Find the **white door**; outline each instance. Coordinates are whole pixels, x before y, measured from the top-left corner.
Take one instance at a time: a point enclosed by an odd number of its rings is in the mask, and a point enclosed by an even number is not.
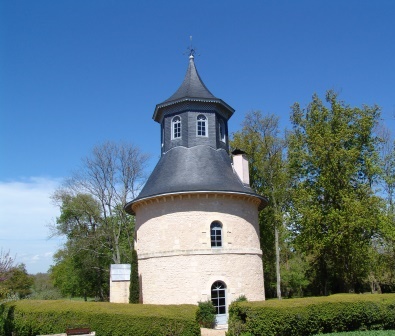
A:
[[[211,299],[214,306],[216,310],[216,324],[219,325],[227,324],[226,298],[226,285],[224,282],[220,281],[215,281],[217,282],[214,282],[211,288]]]

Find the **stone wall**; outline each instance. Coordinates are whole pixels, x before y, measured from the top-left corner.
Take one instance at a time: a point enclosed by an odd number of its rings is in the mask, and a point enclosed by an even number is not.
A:
[[[129,303],[129,293],[130,281],[110,281],[110,302],[115,303]]]
[[[213,254],[191,255],[183,255],[159,258],[150,258],[139,261],[139,270],[141,273],[141,282],[143,297],[143,303],[158,304],[197,304],[198,301],[205,301],[211,298],[211,287],[214,282],[219,280],[224,282],[227,287],[227,306],[238,297],[244,294],[249,301],[260,301],[265,299],[264,293],[263,282],[262,261],[259,255],[250,254],[238,254]]]
[[[136,238],[135,247],[138,253],[143,303],[172,304],[190,303],[195,305],[198,301],[210,299],[211,285],[218,280],[225,282],[227,289],[227,305],[243,293],[250,300],[264,300],[263,272],[259,239],[258,214],[258,202],[256,198],[245,195],[216,194],[202,193],[171,196],[164,196],[135,204],[134,209],[136,213]],[[223,246],[219,248],[211,248],[210,233],[210,226],[213,221],[219,221],[222,225]]]

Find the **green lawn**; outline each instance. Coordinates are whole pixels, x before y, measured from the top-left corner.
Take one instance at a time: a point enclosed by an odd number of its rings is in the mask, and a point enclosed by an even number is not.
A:
[[[383,331],[361,331],[349,332],[345,332],[335,333],[325,334],[325,336],[395,336],[395,330],[385,330]],[[324,334],[319,334],[322,335]]]

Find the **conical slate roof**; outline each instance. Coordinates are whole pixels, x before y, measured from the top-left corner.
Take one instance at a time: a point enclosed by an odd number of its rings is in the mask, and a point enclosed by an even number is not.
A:
[[[217,99],[207,88],[201,79],[198,73],[194,63],[194,57],[191,55],[189,58],[189,65],[184,79],[181,85],[178,89],[172,96],[165,100],[162,104],[165,103],[182,99],[187,98]]]
[[[223,100],[216,97],[210,92],[201,79],[195,66],[194,60],[194,56],[190,54],[188,68],[182,83],[175,93],[167,99],[161,103],[156,105],[155,111],[153,117],[154,121],[160,122],[161,111],[164,107],[175,104],[182,101],[203,101],[212,103],[216,103],[224,107],[228,114],[228,118],[234,113],[234,109],[224,102]]]

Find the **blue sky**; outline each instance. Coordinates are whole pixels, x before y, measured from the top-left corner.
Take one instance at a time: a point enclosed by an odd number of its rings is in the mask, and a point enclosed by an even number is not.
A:
[[[225,0],[180,1],[22,0],[2,0],[0,6],[0,246],[16,255],[19,262],[25,262],[30,273],[45,272],[52,261],[52,255],[62,242],[58,239],[47,240],[48,226],[59,213],[48,198],[59,183],[80,165],[80,159],[88,154],[93,146],[108,140],[132,142],[152,155],[150,169],[154,166],[160,154],[160,127],[151,119],[155,106],[172,95],[181,83],[188,65],[188,58],[185,53],[191,34],[198,54],[194,62],[204,82],[213,94],[225,101],[237,111],[229,122],[230,132],[237,131],[246,113],[255,109],[280,116],[282,128],[289,127],[290,106],[296,101],[306,106],[314,92],[324,97],[326,90],[333,89],[340,94],[340,98],[353,106],[378,104],[382,109],[382,122],[392,130],[395,125],[395,2],[391,0],[366,1],[360,0],[239,1]]]

